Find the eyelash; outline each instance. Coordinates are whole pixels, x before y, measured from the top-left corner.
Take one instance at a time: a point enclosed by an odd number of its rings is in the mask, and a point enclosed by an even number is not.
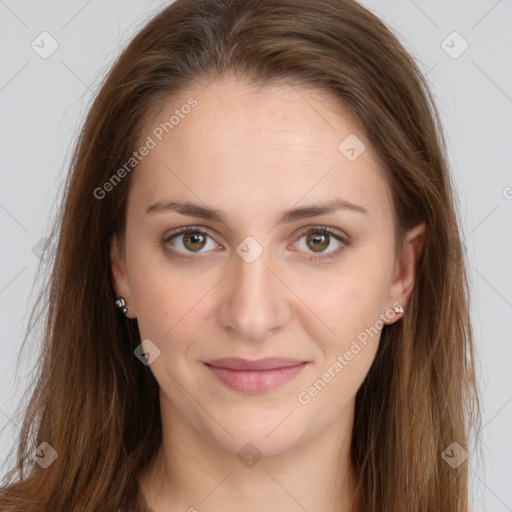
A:
[[[302,231],[297,239],[299,241],[302,237],[311,233],[320,234],[326,234],[331,236],[343,244],[339,248],[331,252],[326,256],[322,254],[304,257],[300,257],[306,260],[311,261],[329,260],[337,256],[350,246],[351,242],[347,237],[342,235],[338,232],[326,226],[315,226]],[[166,236],[163,241],[164,245],[168,244],[170,240],[177,236],[189,233],[197,233],[208,236],[213,239],[208,232],[201,228],[194,226],[190,226],[178,229],[173,231]],[[186,256],[181,252],[174,249],[170,249],[175,257],[187,260],[195,259],[202,256]],[[202,253],[194,253],[198,255]]]

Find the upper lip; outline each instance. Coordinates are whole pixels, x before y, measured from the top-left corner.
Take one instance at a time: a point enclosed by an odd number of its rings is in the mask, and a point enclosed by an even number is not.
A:
[[[297,366],[306,362],[301,360],[275,357],[270,357],[257,360],[249,360],[241,358],[224,358],[208,361],[205,363],[212,366],[234,370],[267,370],[280,368]]]

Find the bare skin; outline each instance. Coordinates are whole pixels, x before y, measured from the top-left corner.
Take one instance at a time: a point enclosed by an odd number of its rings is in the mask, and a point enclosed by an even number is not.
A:
[[[396,257],[391,195],[368,139],[351,117],[333,111],[322,92],[283,85],[256,91],[233,78],[218,79],[205,88],[197,87],[169,100],[168,108],[147,122],[141,141],[192,95],[199,104],[148,154],[134,172],[128,201],[125,251],[114,236],[111,247],[113,280],[116,293],[126,299],[129,318],[137,318],[142,340],[149,339],[161,352],[149,366],[160,386],[163,440],[158,456],[139,477],[142,493],[153,512],[181,510],[271,512],[349,512],[354,494],[355,472],[349,459],[356,393],[371,367],[381,334],[370,337],[356,354],[352,343],[367,328],[401,320],[391,307],[399,302],[405,310],[414,284],[416,262],[424,241],[424,224],[407,231],[402,252]],[[269,391],[250,394],[228,388],[205,366],[205,361],[226,357],[257,359],[272,356],[292,358],[309,363],[295,378]],[[284,210],[323,203],[339,198],[364,208],[366,213],[347,208],[277,224],[276,217]],[[146,213],[149,206],[173,199],[218,209],[225,216],[224,222],[163,210]],[[353,162],[337,146],[352,133],[367,147]],[[258,245],[241,245],[254,256],[258,246],[264,251],[249,263],[236,250],[249,235]],[[349,244],[313,230],[324,225],[348,240]],[[194,240],[170,231],[187,226],[198,228]],[[324,242],[320,251],[306,233],[309,228]],[[236,455],[253,450],[256,446],[257,463]],[[309,389],[321,378],[325,384],[316,394]],[[334,363],[340,355],[345,362],[341,371]]]

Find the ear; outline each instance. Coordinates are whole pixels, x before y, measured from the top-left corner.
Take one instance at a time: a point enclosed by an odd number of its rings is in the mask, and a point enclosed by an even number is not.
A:
[[[426,232],[426,223],[421,223],[407,231],[404,238],[404,242],[400,256],[398,260],[395,264],[391,286],[390,287],[389,300],[388,304],[394,305],[396,303],[400,304],[405,310],[415,283],[417,262],[423,248]],[[401,317],[397,314],[395,318],[389,323],[392,323]]]
[[[124,252],[120,246],[120,243],[116,235],[114,234],[110,242],[110,254],[112,278],[113,285],[117,298],[121,297],[125,299],[127,311],[126,317],[131,318],[136,318],[136,313],[132,296],[131,288],[124,255],[123,254]]]

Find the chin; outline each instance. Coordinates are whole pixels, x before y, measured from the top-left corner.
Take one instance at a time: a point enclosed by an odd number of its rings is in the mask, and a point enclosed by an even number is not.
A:
[[[217,443],[224,447],[228,451],[240,457],[253,455],[257,457],[277,455],[287,451],[293,447],[303,436],[303,432],[292,423],[291,418],[285,419],[288,413],[280,416],[277,422],[273,417],[271,422],[267,421],[261,422],[261,416],[258,422],[256,419],[242,423],[239,422],[230,424],[226,422],[222,425],[229,433],[222,429],[214,427],[216,432],[209,432]]]

